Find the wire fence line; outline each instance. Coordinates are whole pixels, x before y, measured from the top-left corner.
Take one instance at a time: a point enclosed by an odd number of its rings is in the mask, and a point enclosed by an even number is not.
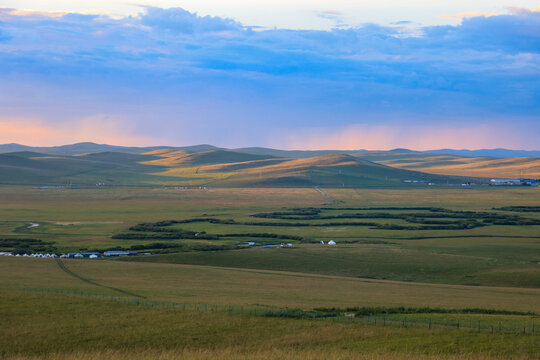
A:
[[[405,328],[421,328],[435,330],[439,329],[473,331],[479,332],[533,335],[540,335],[540,325],[529,319],[518,321],[511,321],[471,319],[442,319],[431,316],[420,316],[408,317],[404,314],[399,314],[354,316],[354,314],[337,312],[333,313],[315,311],[311,310],[269,308],[237,305],[198,303],[185,303],[153,301],[138,297],[134,298],[121,297],[109,295],[88,293],[80,291],[42,288],[24,290],[28,292],[48,293],[77,296],[104,300],[139,306],[182,311],[197,311],[209,313],[227,313],[266,317],[302,319],[342,323],[361,324],[377,326],[389,326]]]

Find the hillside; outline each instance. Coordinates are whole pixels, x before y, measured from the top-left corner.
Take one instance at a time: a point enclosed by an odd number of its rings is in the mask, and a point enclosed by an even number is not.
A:
[[[540,157],[524,157],[502,158],[483,156],[472,157],[460,155],[422,152],[417,152],[406,149],[395,149],[390,151],[350,151],[346,153],[357,158],[396,168],[411,170],[434,174],[456,176],[492,178],[540,178]],[[266,154],[279,154],[283,156],[305,158],[311,155],[332,153],[332,151],[288,151],[259,148],[240,149],[249,153]]]
[[[442,155],[424,158],[416,158],[412,157],[397,159],[390,159],[378,160],[379,163],[394,167],[431,173],[436,174],[477,177],[512,178],[540,178],[540,157],[498,158],[492,158],[480,157],[474,158],[458,157],[450,155]]]
[[[0,184],[59,185],[70,183],[78,185],[94,185],[98,183],[104,183],[108,185],[153,185],[242,187],[263,186],[283,186],[368,187],[393,187],[414,186],[410,184],[404,184],[403,180],[412,180],[441,183],[461,183],[463,179],[449,176],[435,175],[388,166],[345,154],[337,154],[298,159],[282,158],[266,155],[259,155],[216,149],[199,152],[191,152],[175,149],[158,149],[140,154],[116,152],[112,151],[74,155],[52,155],[26,151],[0,154]]]
[[[113,185],[130,185],[141,184],[156,179],[145,174],[151,170],[155,170],[155,167],[138,163],[143,159],[150,160],[155,157],[134,154],[111,152],[73,156],[54,156],[24,151],[4,154],[0,154],[0,184],[56,185],[62,185],[68,183],[83,185],[93,185],[99,182],[103,182]]]
[[[192,153],[190,152],[172,149],[164,149],[145,153],[142,155],[151,155],[160,157],[160,159],[153,160],[145,162],[146,164],[153,165],[159,165],[172,167],[177,166],[192,166],[214,164],[224,164],[248,161],[268,159],[269,156],[240,153],[226,150],[210,150]]]
[[[145,164],[166,165],[170,167],[166,170],[155,174],[178,178],[187,185],[228,186],[317,186],[340,187],[374,187],[403,186],[403,180],[415,180],[429,182],[445,182],[457,183],[464,180],[446,176],[428,174],[415,171],[394,168],[362,159],[349,155],[340,154],[298,159],[274,158],[266,158],[262,155],[253,160],[233,162],[249,155],[232,152],[204,152],[206,153],[186,154],[145,162]]]

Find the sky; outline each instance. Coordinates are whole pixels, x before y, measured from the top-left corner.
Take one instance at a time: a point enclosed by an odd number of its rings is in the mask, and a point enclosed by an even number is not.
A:
[[[364,1],[336,0],[259,0],[222,0],[127,2],[114,0],[76,1],[2,0],[0,11],[0,142],[42,146],[88,141],[129,146],[210,144],[227,147],[263,146],[290,149],[390,149],[400,147],[421,150],[444,148],[508,148],[540,151],[540,1],[458,0],[451,1],[395,0]]]

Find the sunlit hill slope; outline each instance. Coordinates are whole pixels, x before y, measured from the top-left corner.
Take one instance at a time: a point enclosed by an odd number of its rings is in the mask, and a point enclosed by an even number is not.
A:
[[[382,187],[403,187],[418,186],[431,182],[438,184],[457,184],[471,180],[485,184],[491,178],[540,177],[540,158],[511,158],[469,157],[453,155],[430,154],[402,149],[387,151],[357,151],[345,153],[273,150],[265,148],[229,150],[203,145],[181,148],[153,148],[143,153],[108,151],[70,155],[48,154],[30,151],[22,151],[0,154],[0,184],[56,185],[70,184],[81,185],[94,185],[99,182],[111,185],[221,186],[232,187],[267,186]]]

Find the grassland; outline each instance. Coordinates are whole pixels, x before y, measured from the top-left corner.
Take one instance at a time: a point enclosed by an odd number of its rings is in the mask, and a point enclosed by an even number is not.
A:
[[[468,229],[393,230],[368,226],[271,226],[275,222],[296,223],[300,220],[258,219],[250,215],[298,207],[360,206],[365,207],[405,207],[412,203],[419,206],[444,206],[459,211],[479,211],[512,216],[516,213],[491,209],[507,205],[529,206],[539,203],[535,189],[431,190],[402,191],[398,190],[324,190],[334,198],[334,202],[312,189],[245,189],[232,191],[227,189],[189,190],[122,188],[63,190],[41,190],[19,187],[3,188],[0,230],[0,238],[17,239],[34,239],[53,244],[60,251],[75,251],[86,249],[130,248],[173,253],[132,260],[292,271],[332,275],[408,281],[471,285],[539,287],[539,225],[491,225]],[[197,233],[238,235],[207,240],[196,237],[162,239],[163,233],[143,233],[149,237],[141,239],[114,238],[140,223],[196,218],[232,219],[240,224],[198,222],[172,225],[173,229]],[[312,219],[299,222],[314,224],[333,222],[372,222],[397,226],[418,226],[401,219],[340,219],[324,220]],[[271,249],[238,247],[248,240],[264,244],[295,243],[294,249]],[[339,245],[332,248],[312,243],[332,239]],[[258,236],[248,237],[244,235],[262,233],[275,234],[293,239]],[[518,213],[522,217],[538,221],[539,213]],[[247,222],[270,222],[270,226],[243,225]],[[169,244],[169,248],[151,247],[154,243]],[[326,211],[328,215],[359,211]],[[412,212],[393,210],[384,213],[407,214]],[[221,247],[228,251],[192,251],[197,250],[215,250]],[[30,222],[39,223],[38,227],[28,228]],[[415,213],[430,213],[426,211],[411,211]]]
[[[429,207],[446,208],[452,216],[461,211],[498,214],[509,219],[540,220],[540,212],[516,212],[506,206],[534,207],[540,203],[540,192],[533,188],[423,189],[322,189],[328,197],[312,188],[183,189],[132,187],[109,187],[93,189],[34,189],[29,186],[1,186],[0,191],[0,238],[34,239],[50,243],[59,251],[137,246],[168,241],[178,247],[163,250],[164,254],[113,260],[62,260],[68,272],[53,260],[0,257],[0,315],[4,319],[0,334],[0,358],[104,358],[197,358],[384,359],[427,358],[454,359],[537,358],[539,336],[528,335],[540,312],[540,225],[493,224],[461,229],[393,229],[358,225],[308,226],[283,226],[276,223],[371,222],[399,226],[437,225],[425,221],[462,221],[458,218],[430,217]],[[402,307],[426,310],[385,314],[386,327],[381,324],[382,315],[348,321],[316,320],[264,316],[264,311],[314,311],[321,308],[357,308],[396,309]],[[142,223],[156,223],[166,220],[177,220],[164,229],[209,235],[207,239],[190,236],[167,240],[159,239],[159,232],[139,232],[156,236],[143,239],[113,238]],[[295,212],[297,208],[323,209],[313,218],[306,216],[257,217],[252,215]],[[239,247],[248,240],[269,244],[292,241],[294,248]],[[211,311],[218,306],[257,309],[263,313]],[[356,218],[352,215],[375,213],[396,214],[394,218]],[[291,236],[287,239],[241,236],[261,232]],[[180,222],[204,217],[234,222]],[[335,247],[323,246],[317,242],[333,239],[339,244]],[[202,246],[224,246],[224,250],[208,251]],[[204,305],[205,311],[191,311],[193,304]],[[238,236],[211,238],[217,234],[234,234]],[[497,332],[499,324],[513,333]],[[111,302],[108,297],[130,300]],[[489,310],[508,311],[490,315]],[[275,223],[263,226],[248,222]],[[472,314],[465,311],[472,308],[480,309]],[[359,208],[387,208],[365,211]],[[351,218],[328,218],[345,215]],[[482,222],[480,215],[472,220]],[[475,328],[480,321],[481,332]]]
[[[392,307],[406,306],[411,307],[471,308],[489,308],[501,310],[537,311],[540,304],[540,290],[535,289],[449,285],[441,285],[390,281],[267,270],[239,269],[207,266],[111,261],[90,261],[62,260],[70,270],[101,286],[82,281],[63,271],[54,261],[11,258],[2,259],[2,289],[24,290],[33,289],[79,290],[90,293],[125,296],[111,288],[121,289],[151,300],[186,303],[193,302],[213,304],[230,304],[251,306],[312,308],[323,307],[383,306]]]
[[[493,334],[462,331],[434,330],[373,326],[331,322],[267,318],[242,315],[185,311],[173,311],[156,308],[146,308],[97,300],[48,294],[33,294],[3,291],[0,295],[0,315],[4,321],[0,331],[0,354],[3,358],[24,359],[250,359],[404,359],[412,357],[422,359],[494,359],[499,358],[532,359],[536,356],[535,349],[538,345],[539,336],[524,336],[517,334]]]

